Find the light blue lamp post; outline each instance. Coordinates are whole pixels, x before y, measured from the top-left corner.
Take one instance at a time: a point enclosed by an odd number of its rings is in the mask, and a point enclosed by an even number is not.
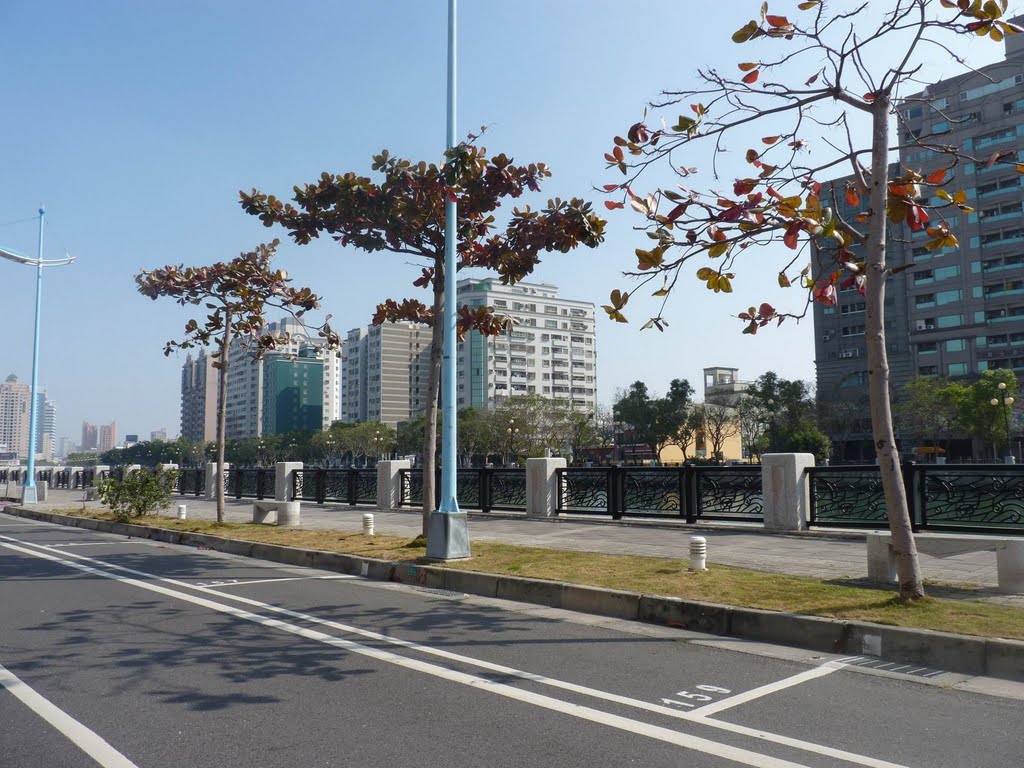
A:
[[[442,388],[442,463],[441,502],[438,509],[431,512],[428,521],[427,559],[437,561],[469,558],[470,554],[467,515],[458,508],[456,474],[456,311],[457,205],[449,196],[446,202],[444,285]],[[456,0],[448,0],[448,47],[447,68],[448,82],[447,105],[447,149],[452,149],[456,143]]]
[[[27,474],[23,488],[23,502],[27,504],[38,502],[35,479],[35,462],[37,419],[38,371],[41,304],[42,276],[44,267],[68,265],[75,260],[69,254],[62,258],[44,262],[42,257],[45,208],[39,208],[39,226],[37,258],[33,259],[0,247],[0,256],[11,261],[36,267],[37,271],[32,371],[31,376],[31,391],[28,460]]]

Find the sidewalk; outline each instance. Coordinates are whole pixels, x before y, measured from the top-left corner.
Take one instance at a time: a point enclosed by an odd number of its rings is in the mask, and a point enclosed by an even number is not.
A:
[[[802,534],[770,534],[748,526],[725,527],[689,526],[668,520],[641,523],[571,518],[536,519],[500,514],[468,513],[471,540],[555,549],[687,559],[689,536],[698,533],[707,539],[709,567],[720,564],[771,572],[827,579],[864,579],[867,574],[866,547],[863,532],[814,531]],[[946,556],[919,555],[924,576],[929,581],[982,588],[982,595],[976,591],[962,596],[1024,607],[1024,596],[1007,596],[995,592],[997,578],[994,551],[958,552],[954,545]],[[374,507],[304,502],[301,511],[302,529],[357,531],[362,529],[362,513],[373,512],[376,533],[413,539],[420,532],[421,518],[420,511],[377,512]],[[215,519],[215,503],[196,496],[176,497],[164,515],[175,516],[177,504],[185,503],[189,519]],[[50,490],[47,502],[34,507],[46,511],[82,507],[82,491]],[[227,522],[244,523],[252,521],[252,500],[231,499],[226,502]],[[99,502],[86,502],[86,508],[99,508]]]

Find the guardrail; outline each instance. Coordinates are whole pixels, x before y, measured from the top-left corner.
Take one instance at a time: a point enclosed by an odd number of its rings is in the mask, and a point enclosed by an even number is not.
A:
[[[456,471],[457,494],[460,508],[479,510],[483,512],[498,511],[527,511],[526,473],[524,469],[487,467],[483,468],[463,468]],[[399,506],[421,506],[423,501],[423,473],[421,469],[401,469],[399,473],[400,483]],[[434,493],[435,508],[441,502],[441,472],[439,468],[435,474]]]
[[[322,504],[328,501],[346,503],[353,506],[359,504],[376,504],[377,496],[377,471],[373,468],[326,469],[322,468],[304,468],[293,473],[293,498]]]

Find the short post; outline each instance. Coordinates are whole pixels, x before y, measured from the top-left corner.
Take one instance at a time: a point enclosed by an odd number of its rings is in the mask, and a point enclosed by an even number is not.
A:
[[[810,492],[809,469],[815,465],[814,455],[807,453],[779,453],[762,456],[762,486],[764,505],[764,523],[766,530],[783,531],[806,530],[810,504]]]
[[[689,549],[690,559],[689,570],[695,572],[707,570],[706,563],[707,547],[706,538],[702,536],[690,536],[689,541]]]
[[[374,536],[374,517],[373,513],[364,513],[362,516],[362,532],[364,536]]]
[[[526,487],[527,517],[550,517],[557,514],[558,487],[558,479],[557,470],[565,468],[567,463],[565,458],[531,458],[526,460]]]
[[[186,520],[187,516],[187,510],[185,504],[178,504],[177,507],[177,520]]]
[[[410,460],[384,460],[377,463],[377,498],[376,507],[379,512],[388,512],[400,509],[401,503],[401,470],[408,470],[412,467]]]

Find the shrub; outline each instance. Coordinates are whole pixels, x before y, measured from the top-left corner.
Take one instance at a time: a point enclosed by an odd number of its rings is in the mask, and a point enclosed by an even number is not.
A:
[[[118,520],[123,521],[146,514],[154,510],[167,508],[171,500],[171,493],[175,485],[178,475],[177,471],[158,469],[152,472],[139,470],[128,472],[120,479],[113,476],[99,482],[97,486],[98,497],[113,513]]]

